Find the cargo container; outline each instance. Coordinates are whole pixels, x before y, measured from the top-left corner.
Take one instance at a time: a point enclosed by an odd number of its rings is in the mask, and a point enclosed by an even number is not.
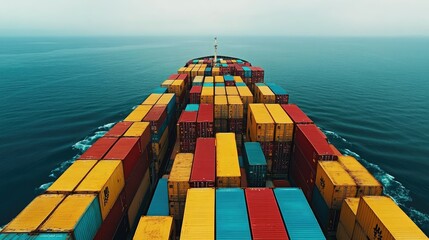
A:
[[[205,240],[215,239],[215,188],[193,188],[188,191],[184,215],[180,237],[180,239],[184,240],[191,239],[207,239]]]
[[[378,196],[382,195],[383,191],[383,187],[377,179],[364,167],[352,156],[339,156],[338,161],[350,175],[354,180],[357,186],[357,192],[356,197],[365,196],[371,195]]]
[[[127,213],[129,226],[130,226],[130,229],[133,229],[135,224],[136,224],[136,219],[138,215],[139,211],[140,208],[143,202],[144,198],[148,191],[150,186],[150,174],[149,169],[147,169],[140,181],[139,180],[137,185],[138,187],[131,202],[126,206],[129,206]]]
[[[234,79],[235,84],[236,83],[240,82],[243,83],[243,81],[241,77],[242,76],[235,76],[233,77]]]
[[[273,141],[272,160],[272,164],[271,173],[277,175],[275,176],[283,177],[287,177],[289,173],[289,169],[291,156],[292,152],[292,142],[279,142],[275,141],[274,143]]]
[[[309,205],[301,189],[297,188],[277,188],[273,190],[285,225],[289,236],[291,239],[302,240],[312,239],[313,240],[324,240],[325,238]]]
[[[88,149],[79,157],[79,159],[92,160],[98,160],[102,159],[109,150],[115,143],[118,139],[119,138],[113,138],[103,137],[101,138],[100,138]]]
[[[265,83],[275,95],[275,103],[282,104],[287,104],[289,100],[289,96],[285,89],[278,85],[274,83]]]
[[[256,142],[245,142],[244,145],[243,157],[246,170],[247,180],[249,187],[264,187],[266,182],[267,167],[267,163],[261,147],[260,143]]]
[[[169,208],[170,216],[171,216],[175,219],[173,220],[179,221],[179,222],[183,220],[183,216],[185,207],[185,200],[180,200],[182,201],[169,201]]]
[[[214,113],[215,120],[216,119],[227,119],[228,117],[228,104],[227,97],[224,95],[220,96],[215,96]]]
[[[165,81],[161,83],[161,87],[167,88],[167,92],[170,87],[170,85],[175,81],[173,80],[165,80]]]
[[[335,236],[338,223],[339,219],[340,210],[329,208],[329,207],[317,187],[314,187],[311,199],[311,206],[316,217],[317,217],[320,226],[322,230],[328,238]]]
[[[288,235],[283,222],[282,217],[272,190],[267,188],[246,188],[245,193],[250,224],[252,236],[253,239],[278,239],[285,240],[289,239]]]
[[[313,122],[297,105],[291,104],[281,104],[282,107],[291,119],[295,124],[313,124]]]
[[[336,155],[339,157],[343,155],[341,153],[333,144],[329,144],[329,146],[330,146],[332,150],[335,154]]]
[[[239,96],[232,96],[230,95],[227,97],[228,101],[228,118],[237,119],[243,119],[243,103]]]
[[[347,236],[350,240],[353,233],[353,231],[355,224],[357,211],[360,198],[346,198],[343,203],[341,209],[340,213],[339,224],[337,230],[337,239],[342,239],[346,238],[343,236]],[[342,227],[342,229],[340,229],[340,224]]]
[[[234,77],[230,75],[225,75],[224,77],[224,81],[226,86],[234,86]]]
[[[216,181],[217,187],[240,187],[240,171],[238,159],[238,155],[236,145],[235,134],[231,133],[217,133],[216,136]]]
[[[214,76],[208,76],[204,78],[204,83],[214,83]]]
[[[197,138],[196,146],[193,164],[189,182],[190,187],[215,187],[216,175],[216,170],[215,172],[216,164],[216,144],[215,146],[216,138]]]
[[[138,122],[142,121],[144,117],[145,117],[152,107],[151,105],[139,105],[123,120],[126,122]]]
[[[341,205],[344,199],[350,197],[355,197],[357,188],[355,183],[351,176],[345,171],[341,164],[336,161],[320,161],[318,164],[315,183],[322,196],[327,204],[329,208],[336,209],[341,209]]]
[[[197,112],[189,112],[183,111],[178,121],[178,133],[180,144],[180,151],[183,152],[192,152],[196,149],[195,148],[197,133]]]
[[[175,239],[174,234],[174,229],[173,218],[169,216],[141,216],[140,220],[134,235],[133,239],[136,240],[146,239],[157,240],[171,240]]]
[[[167,125],[166,123],[167,115],[167,106],[165,105],[154,105],[150,111],[148,113],[143,120],[143,121],[148,122],[150,123],[150,127],[152,139],[152,141],[159,141],[160,138],[164,130]]]
[[[367,240],[368,238],[362,228],[358,222],[356,222],[355,225],[352,237],[351,239],[354,240]]]
[[[351,240],[351,235],[348,235],[343,224],[340,222],[339,221],[337,228],[336,236],[336,240]]]
[[[152,146],[153,159],[157,159],[162,160],[163,158],[163,154],[167,147],[168,147],[168,143],[169,137],[168,135],[169,131],[169,127],[167,127],[161,137],[159,141],[160,142],[154,142],[151,144]]]
[[[257,141],[261,142],[272,141],[274,140],[274,121],[266,108],[264,104],[249,104],[249,109],[247,119],[247,135],[250,141]]]
[[[157,102],[156,105],[166,105],[167,107],[167,114],[170,115],[170,114],[175,112],[176,105],[175,104],[175,94],[173,93],[164,93]]]
[[[204,81],[204,77],[202,76],[197,76],[193,79],[192,84],[193,88],[195,86],[202,86],[202,85]]]
[[[94,239],[96,240],[111,239],[121,234],[123,228],[125,228],[125,231],[129,230],[129,226],[128,222],[123,221],[127,221],[128,217],[126,217],[126,210],[127,206],[125,202],[125,195],[123,190],[118,198],[106,218],[102,223]]]
[[[245,168],[241,168],[240,166],[241,179],[240,179],[241,181],[240,182],[241,188],[246,188],[248,187],[247,180],[246,172]]]
[[[125,185],[124,177],[123,172],[122,162],[118,160],[111,160],[107,161],[99,161],[94,167],[81,182],[77,187],[74,192],[82,194],[87,193],[94,193],[98,194],[98,199],[101,212],[102,219],[104,220],[110,211]]]
[[[187,104],[185,110],[185,111],[190,112],[198,112],[199,108],[199,104]]]
[[[106,137],[113,137],[118,138],[122,136],[128,129],[132,124],[134,122],[118,122],[103,136]]]
[[[143,152],[144,150],[142,149],[146,149],[147,145],[150,143],[151,139],[151,132],[150,127],[148,122],[134,122],[130,127],[123,135],[125,137],[134,137],[139,138],[140,150],[141,148]]]
[[[142,105],[152,105],[156,104],[156,103],[162,95],[163,94],[151,94],[144,100],[146,101],[143,101]]]
[[[366,236],[385,240],[402,239],[411,239],[415,240],[422,239],[427,239],[427,236],[419,228],[390,197],[384,196],[364,196],[360,199],[356,216],[356,221],[360,224]]]
[[[93,168],[97,164],[97,160],[80,160],[75,162],[51,185],[46,191],[46,193],[69,193],[74,191],[79,184],[85,177]]]
[[[189,181],[191,173],[193,160],[194,156],[192,153],[178,153],[175,158],[172,169],[169,176],[168,183],[168,195],[170,201],[176,201],[185,200],[187,191],[189,188]]]
[[[34,199],[12,220],[1,230],[1,233],[16,233],[16,236],[19,237],[24,236],[23,239],[25,239],[25,233],[35,232],[43,222],[48,218],[61,202],[65,199],[66,195],[60,194],[43,194],[38,196]]]
[[[225,96],[226,94],[226,90],[224,86],[216,85],[215,85],[214,89],[215,93],[215,96]],[[217,82],[216,84],[218,84]]]
[[[239,93],[241,99],[244,105],[247,110],[247,105],[252,103],[254,102],[253,95],[247,86],[237,86],[237,90]]]
[[[204,85],[202,89],[200,103],[206,103],[213,104],[214,102],[214,88],[212,87],[204,87]]]
[[[140,185],[141,185],[142,180],[145,176],[146,172],[147,174],[148,172],[148,183],[150,183],[148,169],[149,171],[149,166],[150,162],[148,158],[148,157],[147,153],[146,155],[142,156],[142,160],[138,161],[138,162],[130,176],[125,182],[124,191],[126,203],[127,206],[130,206]]]
[[[214,137],[214,111],[213,104],[200,104],[197,120],[197,137]]]
[[[269,87],[264,84],[266,83],[256,83],[255,86],[255,93],[256,101],[259,103],[275,103],[276,101],[274,93],[271,91]]]
[[[168,190],[167,185],[168,179],[164,178],[159,178],[158,183],[154,193],[148,210],[146,215],[149,216],[169,216]]]
[[[178,96],[181,96],[185,89],[185,81],[183,80],[174,80],[172,84],[168,86],[168,92],[171,93],[175,93],[177,97]]]
[[[249,225],[246,202],[244,194],[244,190],[240,188],[217,188],[216,191],[216,239],[252,239]]]
[[[227,86],[226,88],[225,86],[226,91],[226,95],[231,96],[239,96],[239,94],[237,88],[234,86]]]
[[[285,112],[279,104],[265,104],[266,107],[271,116],[274,121],[275,125],[274,137],[274,141],[283,142],[291,142],[293,139],[293,134],[294,124],[293,122]]]
[[[198,104],[200,103],[202,88],[202,86],[193,86],[190,91],[190,103],[193,104]]]
[[[102,160],[121,160],[123,167],[124,177],[126,180],[130,176],[132,171],[136,165],[140,158],[143,151],[142,150],[139,143],[139,139],[137,138],[121,137],[115,144],[106,155]]]
[[[176,80],[178,78],[180,74],[172,74],[167,78],[170,80]]]

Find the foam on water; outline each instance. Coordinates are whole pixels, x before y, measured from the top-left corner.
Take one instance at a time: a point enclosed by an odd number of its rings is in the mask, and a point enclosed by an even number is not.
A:
[[[109,123],[99,127],[97,129],[92,135],[88,136],[84,139],[72,145],[73,149],[78,151],[78,153],[70,159],[63,162],[59,164],[59,166],[54,169],[50,171],[49,177],[53,179],[54,180],[58,178],[64,171],[90,147],[91,147],[94,142],[98,139],[106,134],[107,132],[115,123],[113,122],[114,123]],[[35,190],[37,193],[41,193],[51,186],[54,181],[50,181],[52,182],[45,183],[36,188]]]
[[[379,166],[364,159],[357,153],[348,148],[352,145],[352,144],[335,132],[326,130],[322,130],[328,137],[330,140],[335,139],[339,139],[349,147],[336,146],[342,154],[355,157],[362,164],[373,174],[376,179],[380,181],[383,186],[383,193],[386,195],[391,197],[398,205],[402,207],[405,211],[411,218],[415,222],[421,225],[429,224],[429,214],[424,213],[410,207],[408,203],[412,202],[412,198],[410,195],[410,190],[406,188],[403,184],[395,179],[395,177],[385,171]]]

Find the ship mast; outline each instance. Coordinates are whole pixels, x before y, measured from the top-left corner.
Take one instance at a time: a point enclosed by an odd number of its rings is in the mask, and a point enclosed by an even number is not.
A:
[[[217,41],[217,37],[215,37],[214,40],[214,64],[218,63],[217,62],[217,48],[218,46]]]

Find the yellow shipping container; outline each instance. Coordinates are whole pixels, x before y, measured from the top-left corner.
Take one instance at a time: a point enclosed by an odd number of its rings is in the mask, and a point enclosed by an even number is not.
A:
[[[82,181],[78,186],[75,191],[77,193],[97,193],[99,202],[101,208],[101,212],[103,220],[105,219],[125,185],[123,170],[122,161],[118,160],[100,160],[95,166]]]
[[[247,106],[252,103],[253,103],[254,99],[253,100],[253,95],[250,90],[247,86],[238,86],[237,89],[239,93],[241,99],[244,105],[244,108],[247,109]]]
[[[268,86],[259,86],[255,85],[255,91],[256,101],[259,103],[275,103],[275,95]]]
[[[206,103],[213,104],[214,102],[214,88],[212,87],[203,87],[202,90],[200,100],[201,103]]]
[[[150,184],[150,174],[149,169],[147,169],[145,174],[130,205],[128,209],[128,215],[129,225],[133,227],[138,214],[138,212],[145,196],[149,188]]]
[[[184,200],[186,197],[186,193],[189,188],[189,180],[191,172],[193,160],[193,153],[178,153],[175,158],[173,164],[168,181],[168,187],[169,201],[175,201]]]
[[[162,95],[163,94],[159,94],[153,93],[149,95],[142,104],[143,105],[154,105],[159,99]]]
[[[36,230],[54,210],[64,199],[66,195],[60,194],[44,194],[38,196],[21,211],[11,222],[7,224],[1,232],[8,233],[28,232],[32,232]]]
[[[237,119],[243,119],[243,104],[239,96],[228,96],[228,118]]]
[[[177,97],[178,96],[182,96],[181,95],[185,87],[185,81],[183,80],[174,80],[174,82],[169,86],[168,87],[168,92],[171,93],[175,93]]]
[[[48,193],[68,193],[73,191],[96,164],[99,161],[95,160],[80,160],[74,162],[46,191]]]
[[[190,64],[187,66],[191,68],[191,69],[195,67],[197,65],[195,64]]]
[[[215,76],[215,83],[224,83],[224,77],[222,76]]]
[[[363,196],[360,200],[356,217],[357,222],[361,225],[363,230],[367,236],[375,237],[373,239],[394,240],[402,239],[411,240],[428,239],[426,235],[422,231],[401,209],[390,197],[384,196]]]
[[[340,222],[339,222],[337,227],[336,236],[336,240],[349,240],[351,239],[351,235],[348,235],[342,223]]]
[[[168,126],[167,126],[159,141],[160,142],[153,142],[152,145],[152,151],[155,156],[161,156],[160,154],[161,152],[165,147],[166,146],[168,146],[168,133],[169,131]],[[160,158],[162,157],[158,157]]]
[[[178,69],[178,73],[180,74],[184,74],[186,69],[186,67],[182,67]]]
[[[185,69],[184,74],[188,74],[186,75],[191,76],[191,72],[194,66],[195,65],[190,64],[192,65],[190,65]]]
[[[224,96],[226,95],[226,91],[224,86],[217,86],[213,88],[215,89],[215,95],[220,96]]]
[[[77,224],[81,218],[86,212],[88,208],[94,202],[97,197],[97,194],[74,194],[66,197],[64,200],[44,223],[39,227],[38,231],[45,232],[68,232],[66,233],[73,232],[78,225]],[[97,208],[96,211],[100,211]],[[86,224],[89,222],[85,222]]]
[[[217,187],[240,187],[240,178],[241,176],[239,164],[235,134],[233,133],[216,133],[216,173]]]
[[[173,235],[174,229],[173,218],[169,216],[142,216],[139,222],[136,230],[133,237],[134,240],[171,240],[175,239],[174,234]]]
[[[157,102],[156,105],[168,105],[168,103],[172,100],[170,99],[175,98],[175,94],[173,93],[164,93]]]
[[[161,82],[161,87],[169,88],[168,87],[176,80],[165,80],[162,84]]]
[[[354,228],[353,234],[351,239],[354,240],[368,240],[368,239],[360,224],[357,222],[356,221]]]
[[[358,207],[359,202],[359,198],[346,198],[343,203],[341,209],[339,222],[343,225],[345,233],[349,236],[351,237],[353,233],[353,229],[355,225],[356,215]]]
[[[123,136],[126,137],[140,137],[142,136],[147,132],[146,134],[150,134],[150,129],[149,122],[134,122],[124,134]]]
[[[206,240],[215,239],[215,188],[191,188],[188,192],[186,203],[184,217],[181,232],[180,239],[184,240],[191,239],[202,239]]]
[[[203,81],[204,81],[204,77],[202,76],[197,76],[193,79],[192,83],[194,83],[191,85],[202,85]]]
[[[206,67],[205,66],[201,66],[199,70],[198,71],[197,75],[200,76],[204,76]]]
[[[229,96],[239,96],[237,88],[234,86],[227,86],[225,87],[226,89],[226,94]]]
[[[185,207],[185,200],[181,200],[183,201],[170,201],[169,204],[169,210],[170,216],[171,216],[176,220],[181,220],[183,219],[183,215]]]
[[[240,82],[244,82],[242,78],[240,77],[242,76],[234,76],[233,79],[234,77],[234,82],[237,82],[235,83]]]
[[[293,134],[294,124],[293,122],[280,105],[281,104],[267,104],[265,105],[275,123],[275,133],[274,141],[284,142],[293,140]]]
[[[219,76],[220,72],[220,68],[218,67],[213,67],[212,70],[212,76]]]
[[[220,96],[215,96],[214,116],[216,120],[217,119],[227,119],[228,117],[228,104],[227,97],[224,95]]]
[[[343,201],[346,198],[355,197],[357,188],[355,182],[342,166],[341,164],[336,161],[319,161],[318,163],[315,183],[325,201],[329,208],[334,209],[340,209]]]
[[[223,64],[227,64],[227,61],[225,60],[220,60],[220,63]]]
[[[138,105],[124,120],[124,121],[133,122],[139,122],[143,120],[143,119],[150,110],[152,107],[152,105]]]
[[[357,193],[356,197],[365,196],[371,195],[378,196],[382,195],[383,187],[379,181],[363,166],[352,156],[339,156],[338,162],[340,162],[345,169],[352,177],[357,185]]]
[[[191,73],[191,79],[192,79],[199,74],[198,73],[198,72],[201,66],[200,64],[197,64],[192,68]]]
[[[214,83],[214,77],[212,76],[206,76],[204,80],[204,83]]]
[[[250,141],[260,141],[258,142],[274,141],[274,121],[266,108],[264,104],[257,103],[255,104],[249,104],[249,109],[247,119],[247,135],[250,139]]]

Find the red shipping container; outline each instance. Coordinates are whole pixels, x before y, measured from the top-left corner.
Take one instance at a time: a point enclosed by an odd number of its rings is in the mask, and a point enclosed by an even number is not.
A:
[[[176,80],[178,78],[180,74],[173,74],[169,76],[167,80]]]
[[[282,107],[291,119],[295,124],[313,124],[313,122],[297,105],[291,104],[281,104]]]
[[[216,155],[215,138],[197,138],[194,158],[190,179],[190,186],[195,188],[198,187],[215,187],[216,173],[215,174],[216,162]]]
[[[162,130],[161,127],[164,123],[166,121],[167,115],[167,106],[165,105],[154,105],[143,119],[144,122],[150,122],[151,128],[151,133],[154,134],[158,134],[158,131]]]
[[[280,95],[275,95],[275,103],[282,104],[287,104],[289,99],[289,95],[287,94],[284,94]]]
[[[141,156],[142,152],[139,142],[139,138],[135,138],[121,137],[115,144],[106,155],[103,159],[110,160],[121,160],[123,164],[124,175],[126,181],[131,174]]]
[[[306,160],[308,160],[313,169],[317,169],[317,164],[319,160],[337,160],[338,158],[335,154],[330,147],[328,142],[323,137],[320,131],[315,124],[303,125],[298,124],[296,130],[294,138],[294,142],[295,146],[299,148],[303,154]]]
[[[314,185],[315,185],[314,182],[312,183],[306,181],[304,175],[301,171],[295,164],[294,162],[291,162],[291,168],[290,170],[291,178],[294,184],[294,186],[301,188],[303,192],[306,197],[308,202],[311,202]]]
[[[97,140],[93,145],[82,154],[79,159],[94,160],[98,160],[102,159],[109,150],[115,143],[118,139],[119,138],[102,137]]]
[[[178,75],[177,80],[183,80],[185,81],[185,85],[189,85],[188,84],[190,80],[188,76],[188,74],[179,74],[179,77]]]
[[[200,102],[201,93],[202,89],[202,86],[192,86],[191,90],[190,91],[190,103],[193,104],[199,104]]]
[[[305,158],[301,150],[296,146],[295,146],[293,154],[293,161],[295,165],[300,171],[301,172],[306,183],[312,186],[315,182],[317,168],[313,168],[313,167],[308,159],[305,159]]]
[[[289,163],[292,151],[292,142],[274,142],[273,145],[273,154],[272,173],[275,174],[287,174],[289,169]]]
[[[228,119],[228,130],[229,132],[233,132],[237,134],[242,134],[243,132],[243,119]]]
[[[106,137],[121,137],[128,129],[132,124],[134,122],[118,122],[103,136]]]
[[[264,188],[246,188],[245,193],[249,217],[249,220],[253,239],[268,239],[273,240],[278,239],[285,240],[289,239],[286,231],[285,226],[274,195],[272,189]]]
[[[241,176],[240,178],[241,182],[241,188],[246,188],[248,187],[247,178],[246,172],[245,168],[240,168]]]
[[[260,142],[261,146],[263,152],[265,157],[268,158],[273,156],[273,142]]]
[[[197,124],[197,136],[200,137],[214,137],[214,109],[213,104],[200,104],[198,113]]]
[[[109,239],[113,239],[117,230],[118,227],[121,221],[125,215],[127,206],[125,202],[125,195],[124,191],[122,191],[106,218],[101,225],[94,239],[99,240]]]
[[[333,144],[329,144],[329,145],[334,153],[336,154],[334,155],[341,156],[342,156],[342,154]]]
[[[289,187],[291,186],[289,182],[289,181],[282,179],[278,179],[280,180],[272,180],[275,187]]]
[[[228,119],[224,119],[218,118],[219,119],[215,119],[215,132],[227,132],[228,130]]]
[[[189,112],[183,111],[180,116],[179,121],[178,119],[179,133],[179,138],[182,139],[196,139],[197,134],[196,133],[196,125],[198,112]]]
[[[193,153],[195,151],[196,143],[196,139],[181,139],[180,142],[180,152],[187,153]]]
[[[148,155],[146,150],[142,155],[136,166],[133,170],[130,177],[129,178],[125,183],[125,187],[124,188],[125,194],[126,206],[130,206],[132,201],[133,200],[136,193],[149,166],[150,161],[149,160]]]

